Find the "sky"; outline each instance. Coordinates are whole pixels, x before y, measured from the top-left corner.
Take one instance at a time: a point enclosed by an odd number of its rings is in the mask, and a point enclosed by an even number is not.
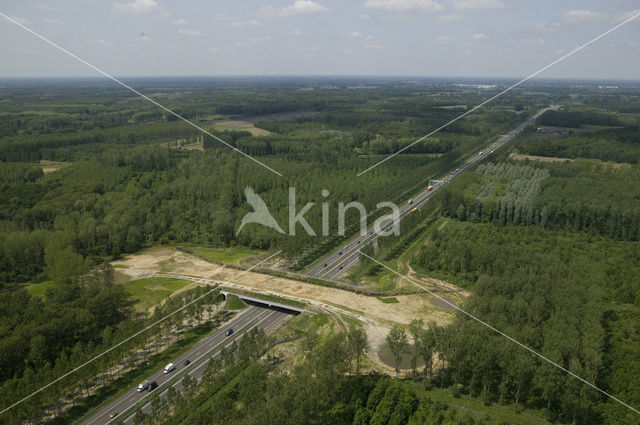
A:
[[[265,0],[261,1],[193,0],[62,0],[20,1],[0,0],[0,11],[109,74],[117,76],[338,75],[478,77],[522,78],[538,70],[640,11],[640,0],[341,0]],[[640,21],[640,16],[609,35],[540,74],[539,78],[598,79],[640,79]],[[0,16],[0,77],[87,77],[99,74]]]

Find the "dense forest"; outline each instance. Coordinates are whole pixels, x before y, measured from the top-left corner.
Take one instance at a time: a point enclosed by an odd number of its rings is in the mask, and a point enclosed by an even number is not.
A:
[[[448,184],[426,211],[410,218],[412,232],[380,241],[376,250],[368,247],[367,252],[393,267],[398,259],[415,240],[425,240],[410,264],[419,275],[440,278],[466,288],[473,294],[464,305],[465,310],[588,381],[633,405],[639,404],[637,375],[621,371],[638,371],[638,319],[640,312],[640,252],[637,241],[640,237],[640,175],[635,159],[640,152],[632,134],[639,122],[626,114],[590,110],[586,113],[547,113],[537,124],[578,130],[561,133],[529,131],[525,136]],[[434,349],[442,363],[439,374],[440,384],[486,402],[543,409],[550,421],[617,424],[638,423],[635,414],[461,313],[453,324],[435,331]],[[591,155],[567,154],[552,148],[575,142],[575,146],[596,139],[603,149],[590,151]],[[360,272],[373,279],[385,271],[373,262],[363,261]],[[611,162],[619,145],[625,145],[629,155],[619,159],[628,163]],[[430,227],[436,213],[449,217],[441,229]],[[552,158],[529,157],[525,154],[547,156]]]
[[[429,242],[411,262],[415,269],[444,278],[471,290],[474,296],[464,305],[468,311],[599,387],[637,404],[637,378],[615,370],[637,370],[637,319],[640,308],[640,253],[637,242],[640,237],[640,175],[637,166],[610,162],[610,151],[623,142],[633,155],[624,158],[631,163],[640,150],[627,131],[615,129],[607,132],[599,126],[577,135],[560,136],[531,133],[514,144],[517,151],[535,155],[565,156],[565,152],[553,151],[551,147],[573,140],[591,140],[598,136],[605,149],[572,161],[543,161],[512,156],[507,149],[496,156],[503,161],[481,164],[446,188],[440,198],[443,213],[458,219],[429,234]],[[446,359],[445,375],[452,385],[461,385],[467,392],[494,400],[515,400],[546,409],[548,417],[575,423],[635,423],[632,413],[522,350],[465,316],[460,316],[450,328],[450,343],[443,355]],[[578,128],[593,125],[628,125],[628,117],[578,112],[543,115],[539,124]],[[538,150],[543,142],[547,151]]]
[[[182,393],[171,391],[166,400],[159,397],[151,398],[152,411],[146,415],[139,408],[134,419],[137,424],[254,424],[275,423],[284,424],[384,425],[416,424],[434,423],[445,425],[472,425],[507,424],[498,417],[489,415],[479,419],[441,402],[431,400],[423,382],[410,383],[393,381],[389,376],[361,375],[355,368],[355,360],[364,347],[357,342],[364,332],[357,328],[345,333],[338,333],[321,342],[316,341],[306,345],[304,361],[290,373],[282,373],[277,366],[259,358],[265,350],[266,337],[259,332],[252,332],[238,344],[224,350],[218,358],[212,359],[202,380],[185,379],[182,383],[188,389]]]
[[[190,328],[184,322],[192,327],[211,317],[212,307],[219,295],[215,288],[197,287],[170,298],[148,315],[133,312],[131,297],[123,285],[114,284],[112,268],[103,268],[90,273],[79,282],[62,284],[48,290],[45,299],[29,295],[25,290],[0,295],[2,318],[2,331],[0,343],[0,367],[2,371],[2,383],[0,387],[0,404],[8,406],[58,378],[65,377],[0,417],[0,424],[20,423],[25,420],[38,422],[44,414],[55,419],[59,411],[65,412],[97,388],[105,386],[127,370],[141,367],[151,353],[145,348],[141,357],[140,348],[172,334],[179,334]],[[152,323],[188,304],[187,308],[180,310],[158,325],[146,329]],[[67,376],[68,371],[90,360],[92,367],[84,367]],[[107,372],[96,375],[95,370]],[[58,423],[66,423],[63,416]]]
[[[640,172],[637,167],[604,163],[590,160],[579,160],[569,163],[559,163],[531,162],[527,165],[505,162],[483,164],[448,187],[443,196],[443,208],[449,213],[460,219],[475,222],[490,222],[498,224],[535,225],[551,229],[565,229],[605,235],[615,239],[636,241],[640,239]]]
[[[627,311],[637,311],[640,306],[640,287],[636,276],[640,268],[640,254],[636,243],[624,242],[567,231],[549,231],[535,227],[501,226],[450,221],[442,230],[431,233],[431,240],[411,263],[415,268],[439,275],[464,286],[472,291],[474,296],[465,306],[468,311],[586,379],[625,397],[631,403],[640,401],[633,393],[635,377],[617,375],[614,380],[605,360],[609,356],[616,357],[630,347],[609,345],[606,328],[608,320]],[[569,421],[579,418],[580,423],[598,422],[594,414],[606,423],[616,423],[613,417],[620,413],[619,406],[604,399],[566,375],[518,348],[508,341],[465,317],[461,317],[448,331],[451,339],[446,356],[447,376],[454,386],[461,382],[469,392],[500,400],[511,399],[547,408],[550,416]],[[638,360],[627,358],[631,369]],[[551,374],[542,375],[535,370]]]
[[[114,281],[109,261],[150,246],[190,243],[213,247],[244,246],[282,252],[302,268],[345,238],[308,236],[300,227],[294,238],[254,224],[235,234],[244,215],[252,210],[243,197],[247,186],[259,194],[284,229],[289,217],[289,187],[296,187],[296,208],[316,202],[305,217],[319,235],[323,203],[360,201],[374,217],[378,201],[405,202],[433,178],[441,177],[461,165],[465,158],[525,120],[543,106],[562,103],[562,109],[542,115],[535,126],[439,191],[433,202],[406,220],[401,235],[387,238],[365,251],[390,265],[410,247],[421,244],[410,264],[419,275],[442,278],[471,291],[467,310],[632,405],[640,403],[637,378],[640,310],[640,201],[639,88],[629,84],[606,94],[593,87],[577,89],[558,83],[542,82],[518,88],[359,178],[355,175],[488,97],[494,92],[445,82],[365,81],[366,89],[353,90],[357,79],[232,80],[137,81],[142,91],[284,175],[280,177],[167,114],[159,112],[126,91],[91,80],[83,86],[64,81],[0,85],[0,353],[0,408],[6,407],[120,341],[133,336],[155,319],[203,295],[201,287],[188,291],[148,313],[134,312],[129,294]],[[414,323],[406,328],[428,365],[419,384],[353,372],[363,346],[354,343],[355,333],[338,333],[308,348],[301,363],[288,374],[258,360],[267,346],[265,336],[255,332],[213,363],[203,383],[185,382],[186,393],[171,395],[171,416],[146,418],[153,423],[331,423],[340,424],[435,423],[448,424],[501,423],[499,418],[476,419],[431,399],[422,386],[448,388],[457,396],[544,412],[550,421],[596,424],[630,424],[637,419],[620,406],[460,314],[447,328]],[[180,315],[162,327],[141,334],[89,367],[42,392],[0,418],[5,423],[36,421],[44,414],[54,417],[100,379],[93,372],[124,363],[136,366],[135,349],[182,326]],[[216,293],[191,307],[186,315],[202,317],[215,300]],[[25,291],[46,281],[55,283],[42,297]],[[361,274],[375,275],[381,268],[364,262]],[[245,120],[255,126],[228,128],[230,119]],[[441,215],[450,219],[441,230],[431,226]],[[354,210],[347,224],[358,227]],[[331,216],[331,229],[337,229],[337,217]]]
[[[73,88],[66,101],[78,106],[54,110],[68,119],[55,127],[34,125],[48,102],[61,102],[62,88],[53,83],[48,101],[34,97],[30,90],[6,89],[10,98],[21,100],[4,106],[8,120],[0,144],[0,159],[6,162],[0,171],[0,282],[20,282],[45,279],[70,280],[107,258],[113,258],[151,244],[194,242],[222,246],[237,244],[268,249],[283,249],[291,257],[319,242],[300,230],[296,238],[287,237],[260,226],[248,226],[237,236],[235,230],[250,207],[244,203],[244,189],[249,186],[262,196],[280,225],[288,221],[288,186],[295,187],[299,209],[309,201],[318,204],[305,216],[314,230],[320,234],[321,202],[333,203],[359,201],[372,213],[380,200],[402,202],[408,194],[444,172],[471,149],[520,122],[529,109],[516,112],[502,107],[487,111],[448,129],[440,138],[426,141],[371,173],[366,179],[355,179],[351,176],[453,116],[455,112],[441,107],[448,104],[474,101],[479,94],[450,87],[414,89],[392,85],[375,88],[367,95],[338,87],[299,96],[295,86],[283,88],[277,96],[278,104],[265,101],[275,93],[269,85],[230,92],[224,82],[195,94],[190,116],[197,120],[226,111],[231,98],[243,105],[251,95],[262,114],[301,109],[318,111],[312,116],[261,121],[259,125],[278,131],[270,135],[256,137],[245,131],[209,129],[229,143],[254,156],[285,175],[283,179],[232,152],[207,135],[204,139],[205,152],[166,148],[171,141],[196,138],[194,128],[165,116],[150,123],[138,123],[133,114],[140,102],[108,87],[100,89],[105,103],[96,107],[94,96]],[[43,176],[40,160],[64,162],[59,170]],[[164,94],[170,88],[156,88],[158,97],[174,107],[175,97]],[[125,120],[108,121],[104,115],[130,113]],[[443,90],[446,94],[442,100],[429,94]],[[331,216],[331,229],[337,230],[337,216]],[[88,130],[79,123],[86,121],[94,123]],[[330,190],[330,197],[321,197],[322,189]],[[384,120],[375,119],[376,112],[385,116]],[[347,222],[358,219],[354,211]],[[349,118],[338,123],[334,117]],[[353,112],[341,114],[347,107]],[[399,193],[395,187],[407,188]]]

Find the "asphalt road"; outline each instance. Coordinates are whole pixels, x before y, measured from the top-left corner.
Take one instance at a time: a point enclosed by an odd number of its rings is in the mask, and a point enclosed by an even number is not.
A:
[[[212,356],[216,358],[222,348],[230,345],[233,341],[241,338],[244,333],[256,327],[262,328],[268,333],[290,318],[290,314],[279,310],[269,309],[256,306],[249,306],[239,315],[221,329],[209,336],[180,356],[172,361],[177,367],[171,373],[164,374],[162,368],[146,379],[158,382],[158,387],[151,392],[146,391],[138,392],[136,388],[132,388],[126,393],[83,422],[86,425],[102,425],[111,423],[118,419],[122,419],[127,424],[133,424],[135,407],[142,399],[147,401],[142,407],[143,412],[149,413],[151,396],[157,393],[160,397],[165,398],[170,384],[181,392],[182,388],[181,380],[184,374],[188,373],[192,378],[199,379],[202,375],[208,361]],[[228,337],[224,334],[228,328],[232,328],[235,332]],[[112,420],[109,416],[114,411],[119,412],[118,416]],[[188,359],[192,363],[183,367],[183,362]],[[179,378],[175,379],[177,374]]]
[[[327,280],[337,280],[353,266],[358,262],[359,258],[358,250],[369,243],[376,241],[380,233],[392,225],[392,219],[383,223],[380,230],[374,231],[373,224],[368,228],[365,235],[361,235],[347,242],[323,258],[315,262],[302,273],[306,275]],[[556,105],[541,110],[507,134],[502,136],[498,140],[483,151],[476,153],[461,166],[440,179],[438,183],[434,184],[430,192],[427,188],[411,199],[411,203],[406,203],[400,206],[400,220],[411,213],[415,208],[419,208],[426,203],[435,192],[466,169],[487,156],[508,142],[545,112],[551,109],[557,109]]]

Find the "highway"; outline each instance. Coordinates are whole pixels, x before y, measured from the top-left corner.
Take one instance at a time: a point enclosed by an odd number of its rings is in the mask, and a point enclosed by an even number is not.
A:
[[[333,281],[338,279],[359,261],[358,250],[369,243],[375,242],[380,234],[392,225],[393,221],[389,219],[383,223],[378,231],[374,231],[373,224],[368,227],[366,233],[353,238],[323,258],[310,265],[303,273],[308,276]],[[559,106],[551,106],[541,110],[507,134],[499,137],[497,141],[485,148],[486,150],[475,153],[464,164],[452,171],[432,185],[432,190],[425,189],[413,197],[411,201],[399,206],[400,214],[399,220],[412,213],[415,208],[419,208],[426,203],[435,192],[453,179],[459,174],[477,162],[482,160],[512,139],[545,112],[552,109],[556,110]]]
[[[136,388],[132,388],[116,400],[101,409],[82,423],[86,425],[105,425],[120,419],[126,424],[132,424],[136,405],[143,400],[142,411],[148,414],[151,408],[150,404],[152,395],[156,394],[165,399],[170,384],[180,391],[183,389],[181,381],[185,373],[198,380],[202,375],[206,365],[211,357],[217,357],[221,349],[242,338],[244,333],[256,327],[262,328],[267,333],[274,330],[291,317],[289,313],[275,309],[269,309],[251,305],[246,308],[235,318],[223,326],[220,330],[209,336],[180,356],[172,360],[176,367],[172,372],[165,374],[162,368],[145,379],[157,382],[158,387],[151,392],[146,391],[138,392]],[[228,328],[232,328],[235,332],[228,337],[224,334]],[[111,412],[119,412],[117,418],[110,419]],[[184,360],[191,360],[189,365],[183,366]]]

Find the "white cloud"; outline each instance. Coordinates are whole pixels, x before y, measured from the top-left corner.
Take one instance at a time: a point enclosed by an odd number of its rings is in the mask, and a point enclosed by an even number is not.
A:
[[[294,0],[294,4],[277,9],[269,6],[261,10],[260,13],[265,16],[272,17],[287,17],[301,14],[323,12],[330,10],[321,4],[312,0]]]
[[[189,22],[185,19],[181,18],[173,21],[174,24],[180,26],[184,26],[189,25]]]
[[[365,44],[365,49],[372,50],[383,50],[387,48],[388,47],[382,44],[370,43],[372,44]]]
[[[220,50],[216,47],[209,47],[208,50],[211,53],[216,53]]]
[[[237,41],[233,44],[237,47],[242,48],[246,48],[259,47],[264,48],[265,46],[270,44],[273,39],[272,37],[267,35],[268,36],[256,36],[251,38],[247,41]]]
[[[454,40],[453,39],[452,37],[442,35],[437,37],[436,38],[434,41],[436,44],[447,44]]]
[[[437,17],[436,21],[441,24],[446,24],[456,22],[463,20],[463,17],[459,15],[451,14],[447,14],[449,15],[441,15]]]
[[[452,5],[454,9],[461,10],[489,9],[500,9],[504,7],[504,4],[499,0],[451,0]]]
[[[158,7],[158,3],[153,0],[135,0],[131,2],[125,3],[113,2],[113,7],[117,10],[128,13],[144,13],[149,12],[156,11]]]
[[[178,29],[178,34],[190,37],[197,37],[201,35],[201,32],[197,30],[181,29],[179,31]]]
[[[114,43],[103,39],[95,39],[91,41],[102,46],[109,47],[114,45]]]
[[[616,15],[613,20],[615,24],[620,23],[621,23],[639,14],[640,14],[640,9],[636,9],[630,11],[621,13]],[[636,20],[630,22],[630,23],[635,22],[640,22],[640,17],[638,17],[634,19]]]
[[[303,13],[311,13],[327,11],[328,9],[324,6],[314,1],[310,0],[295,0],[293,5],[287,6],[282,9],[282,12],[286,15],[293,15]]]
[[[293,31],[293,35],[298,36],[302,34],[302,32],[296,29]]]
[[[381,9],[402,12],[419,10],[422,11],[440,11],[444,9],[443,5],[434,0],[366,0],[363,6],[364,8],[373,9]]]
[[[544,39],[540,38],[532,38],[530,39],[524,39],[519,41],[518,43],[520,46],[529,47],[538,47],[546,45],[546,41]]]
[[[349,36],[357,38],[362,37],[362,34],[359,32],[357,31],[353,31],[349,33]]]
[[[245,27],[260,26],[260,22],[255,19],[245,19],[237,14],[231,14],[226,12],[222,12],[216,14],[214,18],[215,20],[224,22],[228,25],[234,27]]]
[[[567,12],[563,15],[564,21],[570,23],[575,23],[588,22],[599,21],[607,18],[608,15],[604,13],[588,10],[572,10]]]
[[[254,43],[264,43],[268,42],[272,40],[272,37],[270,36],[259,36],[251,38],[251,42]]]
[[[473,34],[471,38],[476,41],[480,41],[485,40],[489,37],[486,34],[482,33]]]
[[[543,24],[539,24],[535,26],[536,31],[543,32],[550,32],[559,30],[562,26],[559,22],[550,22],[552,23]]]
[[[237,20],[231,21],[230,20],[229,25],[235,27],[242,27],[259,26],[260,22],[254,19],[250,19],[248,20]]]
[[[43,19],[44,22],[50,24],[59,24],[63,23],[63,21],[57,18],[51,18],[47,17]]]

